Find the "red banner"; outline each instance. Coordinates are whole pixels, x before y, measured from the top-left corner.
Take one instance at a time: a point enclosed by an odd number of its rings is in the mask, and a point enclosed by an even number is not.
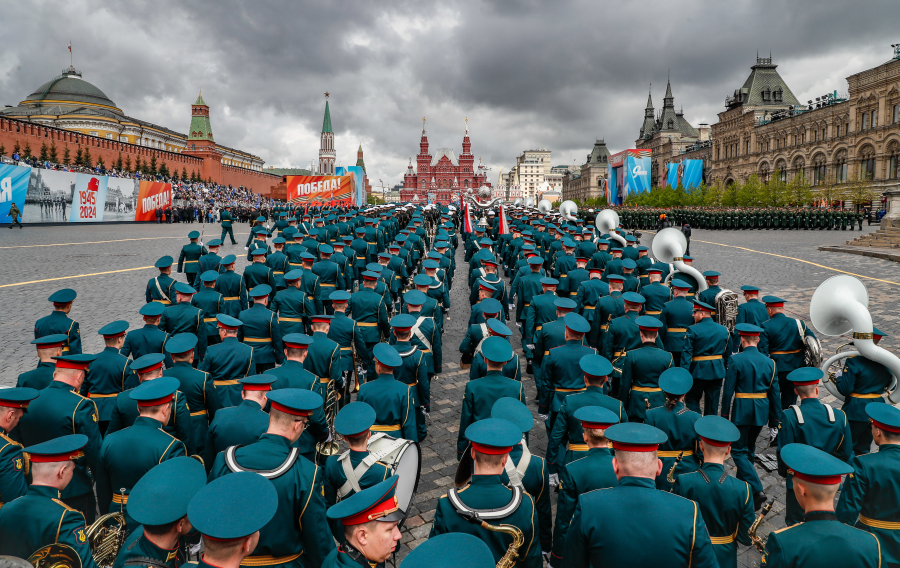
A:
[[[310,206],[311,205],[352,206],[353,184],[353,176],[286,176],[287,182],[287,200],[292,203]]]
[[[141,181],[139,187],[139,195],[135,209],[134,221],[152,221],[156,220],[155,209],[160,208],[164,209],[172,204],[172,190],[170,184],[159,182]]]

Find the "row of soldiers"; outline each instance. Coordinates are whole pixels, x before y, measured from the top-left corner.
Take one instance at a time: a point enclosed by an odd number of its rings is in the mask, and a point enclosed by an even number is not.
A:
[[[665,226],[682,226],[687,224],[694,228],[716,230],[748,230],[753,229],[764,230],[854,230],[855,225],[860,231],[867,215],[861,211],[844,210],[839,208],[783,207],[695,207],[673,208],[629,207],[612,208],[618,212],[623,226],[630,229],[656,230]]]
[[[488,374],[472,373],[465,393],[459,429],[458,456],[465,461],[472,455],[476,469],[468,488],[439,501],[432,534],[464,529],[467,514],[483,515],[503,501],[500,488],[521,486],[532,499],[521,502],[517,514],[493,519],[519,527],[531,549],[539,547],[552,566],[657,565],[662,557],[673,565],[736,566],[737,543],[750,544],[754,513],[768,500],[754,466],[757,437],[767,424],[778,447],[778,471],[786,480],[785,522],[791,528],[770,537],[762,558],[770,566],[850,564],[872,566],[900,560],[900,541],[891,530],[892,517],[880,504],[898,502],[898,491],[868,484],[876,477],[884,484],[900,467],[889,451],[899,441],[889,431],[900,423],[900,410],[882,403],[892,377],[885,366],[859,357],[847,360],[837,388],[848,398],[843,411],[818,401],[822,370],[804,367],[805,337],[814,335],[804,322],[784,315],[785,301],[746,284],[734,332],[716,322],[719,272],[706,271],[704,291],[686,274],[676,273],[670,287],[660,283],[669,266],[651,262],[647,270],[648,285],[623,293],[622,262],[610,268],[609,235],[593,236],[601,257],[575,289],[561,284],[570,277],[569,256],[581,271],[593,262],[593,255],[576,253],[578,228],[547,226],[541,216],[513,210],[508,246],[520,252],[509,257],[493,252],[491,241],[475,230],[467,236],[474,246],[472,273],[498,263],[517,268],[508,307],[479,278],[480,302],[473,306],[469,329],[460,349],[463,364],[484,359]],[[538,390],[538,414],[549,434],[546,457],[538,458],[527,451],[527,432],[535,423],[525,404],[521,367],[510,346],[512,332],[505,323],[516,309],[523,349]],[[497,417],[517,424],[525,437],[499,452],[470,433],[480,424]],[[555,485],[560,494],[555,523],[543,496]],[[476,476],[498,474],[497,490],[490,490]],[[724,462],[730,455],[738,468],[736,479],[725,474]],[[850,473],[836,511],[833,500],[843,475]],[[538,239],[549,230],[554,234],[549,248]],[[819,530],[833,535],[826,544],[818,541]],[[637,551],[634,546],[635,534],[647,535]],[[591,492],[596,489],[619,486],[618,492]],[[508,540],[493,549],[499,559]],[[501,425],[494,425],[493,440],[500,438]],[[868,455],[872,441],[883,451]],[[694,501],[670,499],[667,491]],[[551,246],[561,239],[561,251]]]
[[[186,272],[195,254],[199,270],[191,280],[204,286],[200,292],[170,277],[173,259],[165,256],[156,264],[161,274],[147,282],[142,329],[128,330],[128,323],[119,320],[104,326],[100,330],[107,348],[99,354],[82,354],[79,324],[68,317],[77,295],[73,289],[59,290],[49,298],[55,311],[35,324],[38,368],[21,375],[15,388],[3,392],[29,413],[16,412],[7,426],[0,473],[0,500],[18,503],[34,490],[27,487],[29,447],[53,442],[66,433],[83,439],[70,470],[72,481],[59,482],[59,502],[49,512],[64,508],[80,528],[58,542],[66,542],[78,551],[85,567],[94,564],[84,538],[84,522],[90,523],[98,509],[102,515],[122,508],[129,537],[116,560],[117,565],[147,555],[161,564],[176,567],[183,560],[180,545],[190,541],[173,528],[136,517],[128,502],[139,483],[154,472],[153,466],[191,455],[204,465],[210,481],[237,471],[281,472],[274,483],[280,500],[292,505],[279,509],[280,522],[264,529],[249,561],[258,565],[311,566],[334,565],[347,555],[338,555],[335,540],[360,560],[359,550],[383,529],[370,525],[354,542],[348,534],[364,523],[325,515],[325,509],[349,498],[390,473],[384,463],[367,460],[367,441],[373,431],[421,442],[428,433],[424,423],[430,408],[430,378],[440,372],[443,317],[448,308],[455,226],[447,209],[433,235],[421,235],[416,230],[426,220],[421,212],[411,215],[411,231],[399,226],[378,256],[381,263],[371,263],[356,275],[332,260],[333,246],[320,242],[303,249],[301,265],[285,273],[283,286],[273,281],[274,271],[265,265],[292,239],[273,238],[274,252],[257,232],[257,246],[250,251],[255,261],[242,275],[235,274],[233,254],[218,259],[214,241],[204,252],[195,233],[184,248],[178,270]],[[49,519],[32,510],[6,506],[0,522],[18,523],[26,515],[32,527]],[[45,533],[39,531],[14,545],[0,537],[0,552],[34,551]],[[340,434],[347,440],[351,451],[325,459],[317,451]],[[400,537],[396,527],[402,515],[390,516],[397,539],[383,541],[374,553],[380,563],[390,555]],[[331,288],[326,303],[316,303],[320,288]],[[169,531],[164,541],[173,547],[160,545],[157,530]],[[385,267],[402,254],[396,272]],[[398,289],[417,270],[407,292]],[[264,266],[265,284],[253,272]],[[356,402],[349,402],[355,382]],[[341,282],[340,289],[322,283]],[[412,253],[420,245],[427,253]]]

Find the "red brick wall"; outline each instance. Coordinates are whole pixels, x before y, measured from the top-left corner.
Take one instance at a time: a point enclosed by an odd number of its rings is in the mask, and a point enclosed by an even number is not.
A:
[[[56,142],[58,159],[62,159],[65,148],[68,144],[70,152],[70,158],[74,159],[78,147],[90,148],[91,158],[95,161],[101,156],[108,167],[115,163],[121,153],[123,159],[130,156],[132,165],[138,155],[142,161],[149,161],[154,154],[159,165],[165,162],[171,172],[186,170],[190,174],[192,170],[206,177],[205,172],[220,172],[219,176],[213,176],[213,180],[220,184],[248,187],[267,197],[273,186],[281,182],[281,176],[223,165],[219,163],[211,164],[212,159],[203,159],[184,154],[149,148],[22,121],[0,117],[0,145],[5,146],[5,154],[10,156],[17,141],[22,149],[28,142],[33,155],[39,155],[41,144],[46,143],[49,147],[52,142]]]

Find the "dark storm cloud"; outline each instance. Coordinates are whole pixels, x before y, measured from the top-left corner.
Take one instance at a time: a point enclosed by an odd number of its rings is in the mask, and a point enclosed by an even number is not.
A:
[[[268,164],[306,166],[317,154],[324,91],[330,91],[339,162],[355,164],[357,145],[363,145],[372,182],[399,183],[408,158],[417,154],[422,117],[426,115],[431,149],[448,145],[458,153],[467,116],[475,154],[495,169],[508,169],[517,154],[529,147],[552,148],[554,163],[581,163],[596,137],[604,136],[612,152],[631,147],[641,122],[650,81],[655,105],[660,108],[669,72],[676,101],[691,123],[714,122],[726,96],[743,83],[758,51],[766,56],[770,49],[789,86],[802,101],[822,90],[846,90],[845,77],[889,59],[889,44],[896,41],[896,2],[671,2],[616,3],[591,1],[403,2],[271,2],[213,1],[105,2],[84,0],[65,2],[23,2],[4,6],[4,48],[0,53],[0,103],[15,104],[68,65],[67,42],[73,41],[76,66],[128,114],[184,132],[189,124],[189,105],[202,87],[218,142],[261,155]]]

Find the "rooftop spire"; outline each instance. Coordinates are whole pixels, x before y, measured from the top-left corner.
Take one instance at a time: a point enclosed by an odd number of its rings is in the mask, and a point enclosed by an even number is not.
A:
[[[664,106],[673,106],[674,97],[672,93],[670,80],[667,80],[667,86],[666,93],[664,97]]]
[[[323,122],[322,133],[333,133],[331,118],[330,116],[329,101],[328,101],[330,93],[325,91],[326,104]]]

